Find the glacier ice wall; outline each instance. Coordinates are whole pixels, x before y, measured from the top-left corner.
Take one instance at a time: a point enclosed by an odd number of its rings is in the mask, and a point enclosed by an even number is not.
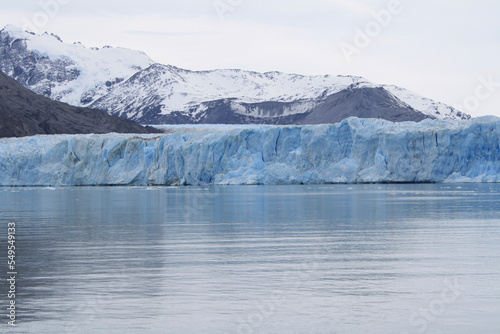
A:
[[[465,122],[428,120],[418,123],[395,123],[379,120],[350,118],[338,124],[305,126],[224,127],[186,133],[176,133],[161,135],[63,135],[0,139],[0,186],[73,186],[96,185],[157,185],[256,184],[295,184],[389,182],[500,182],[500,118],[483,118]]]

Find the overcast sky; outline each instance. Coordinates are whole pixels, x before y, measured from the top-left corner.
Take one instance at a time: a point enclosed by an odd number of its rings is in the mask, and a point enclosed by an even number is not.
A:
[[[500,115],[500,1],[496,0],[306,0],[133,0],[108,1],[104,0],[21,0],[1,2],[0,25],[14,24],[36,32],[48,31],[56,34],[69,43],[79,41],[88,47],[110,45],[142,50],[157,62],[194,70],[222,68],[237,68],[259,71],[277,71],[304,74],[358,75],[376,83],[399,85],[431,98],[456,106],[475,116],[490,114]]]

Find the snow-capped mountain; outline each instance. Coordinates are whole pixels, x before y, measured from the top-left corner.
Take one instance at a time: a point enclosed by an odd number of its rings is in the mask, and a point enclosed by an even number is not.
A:
[[[51,34],[38,35],[27,32],[9,24],[0,33],[0,69],[26,87],[37,93],[65,103],[77,106],[88,106],[97,99],[109,93],[116,84],[127,79],[138,71],[152,65],[153,61],[142,52],[106,46],[102,48],[87,48],[80,43],[70,44],[64,43],[58,36]]]
[[[133,119],[143,124],[192,123],[242,123],[297,124],[334,123],[350,116],[380,118],[396,121],[414,120],[419,121],[426,118],[445,119],[469,119],[470,116],[442,103],[436,102],[399,87],[373,84],[361,77],[347,76],[307,76],[274,72],[261,73],[239,70],[192,71],[168,65],[156,64],[142,52],[110,47],[88,49],[79,44],[65,44],[56,35],[35,35],[7,25],[0,33],[0,69],[28,88],[40,94],[78,106],[87,106],[104,110],[111,114]]]
[[[388,98],[393,97],[401,101],[400,107],[413,109],[424,114],[430,118],[445,119],[469,118],[452,107],[419,96],[407,90],[394,86],[375,85],[361,77],[347,76],[307,76],[274,72],[262,73],[238,70],[191,71],[168,65],[155,64],[136,74],[95,103],[94,107],[104,109],[113,114],[117,114],[142,121],[157,123],[157,119],[169,121],[173,114],[177,119],[181,114],[194,122],[203,119],[214,105],[223,105],[238,115],[262,119],[304,114],[323,104],[328,97],[348,89],[381,88],[387,92]],[[156,119],[150,119],[152,109]]]

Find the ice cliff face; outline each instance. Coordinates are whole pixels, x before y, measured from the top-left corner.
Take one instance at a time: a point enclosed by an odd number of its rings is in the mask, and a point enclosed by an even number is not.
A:
[[[385,121],[351,118],[335,125],[295,126],[285,127],[270,126],[258,127],[191,128],[186,131],[162,135],[95,135],[73,136],[69,135],[43,136],[0,140],[0,186],[72,186],[95,185],[168,185],[245,184],[300,184],[378,182],[500,182],[500,119],[484,118],[466,122],[427,120],[420,123],[393,123]]]

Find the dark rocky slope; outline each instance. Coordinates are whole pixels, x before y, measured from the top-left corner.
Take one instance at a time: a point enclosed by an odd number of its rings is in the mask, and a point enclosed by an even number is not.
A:
[[[0,72],[0,137],[19,137],[40,134],[79,134],[116,132],[121,133],[150,133],[159,131],[151,127],[143,127],[132,121],[109,115],[103,111],[93,109],[76,107],[41,96],[25,88],[13,79]]]

